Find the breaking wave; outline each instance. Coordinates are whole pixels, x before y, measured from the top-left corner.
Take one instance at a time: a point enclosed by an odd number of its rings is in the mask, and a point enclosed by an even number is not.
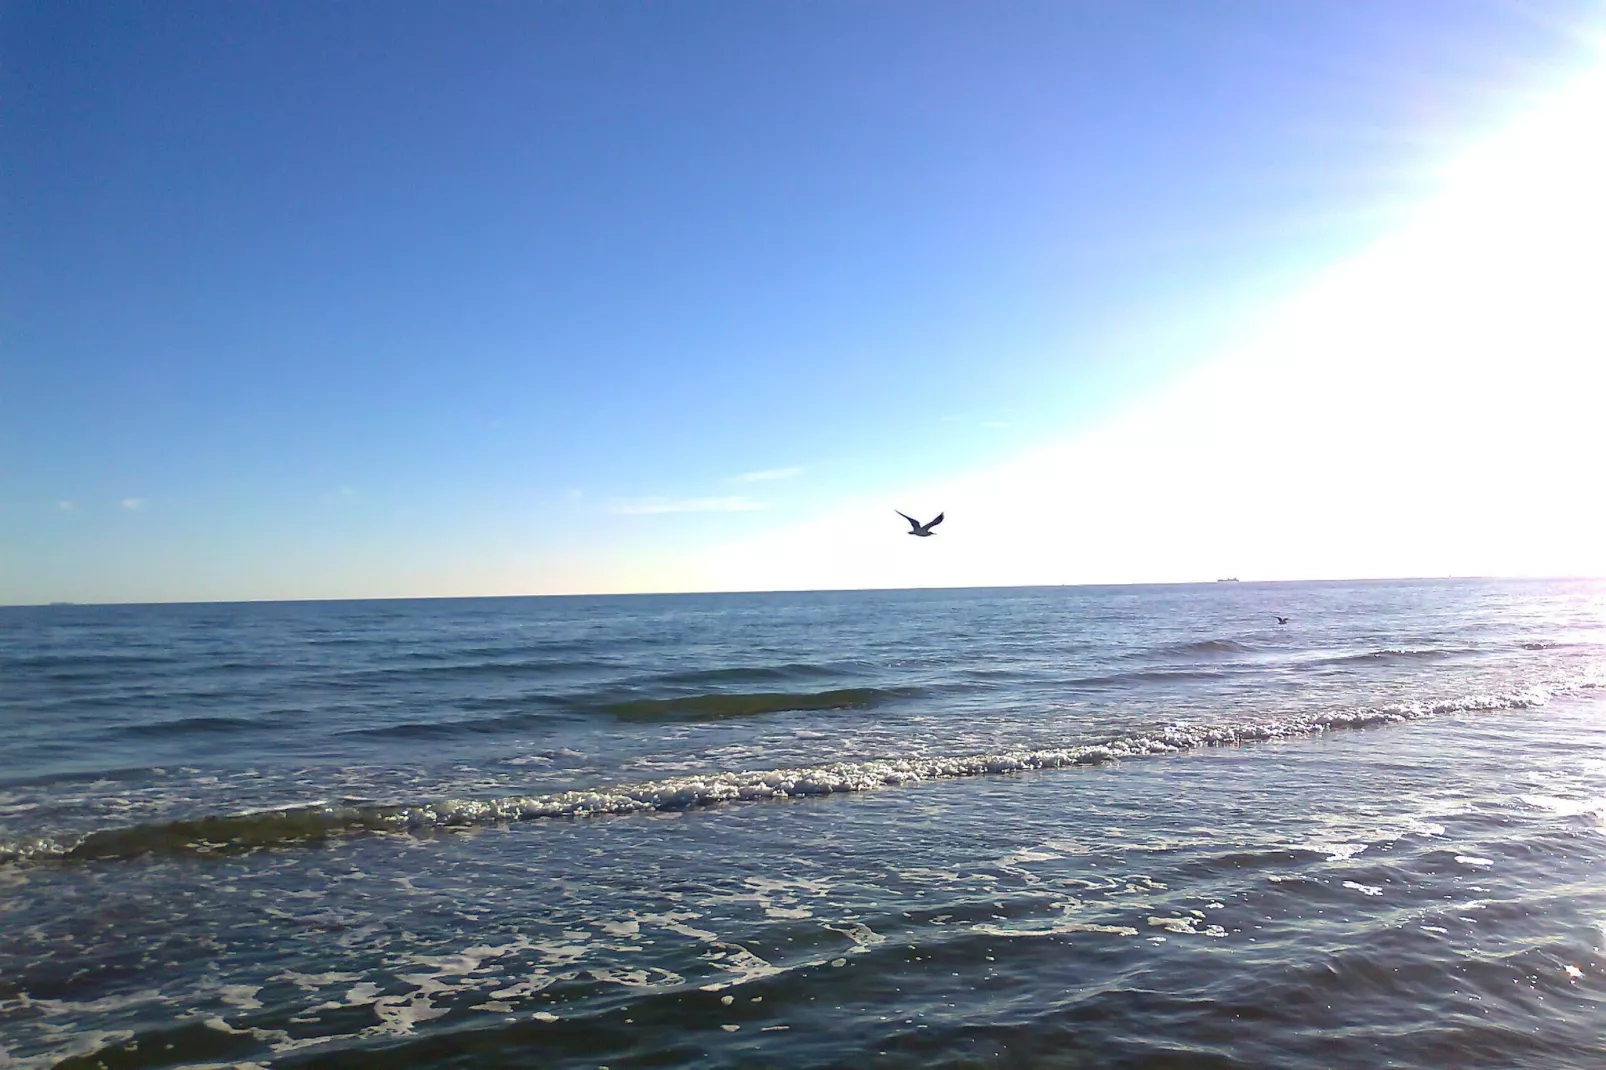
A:
[[[1168,656],[1221,655],[1247,652],[1250,648],[1244,644],[1230,639],[1210,639],[1173,644],[1147,653]]]
[[[1510,710],[1544,705],[1554,695],[1596,689],[1593,679],[1511,693],[1475,695],[1436,702],[1406,703],[1260,721],[1173,724],[1152,733],[1128,735],[1086,745],[953,756],[893,758],[766,770],[717,772],[529,796],[519,795],[480,800],[452,799],[420,804],[308,806],[97,830],[69,843],[48,839],[0,843],[0,862],[127,860],[147,854],[186,855],[221,854],[318,841],[367,832],[414,833],[533,820],[684,810],[737,802],[831,795],[913,785],[924,781],[1097,765],[1153,755],[1310,736],[1334,730],[1371,728],[1460,712]]]
[[[1323,658],[1322,664],[1347,664],[1421,660],[1434,660],[1478,653],[1474,648],[1451,649],[1407,647],[1409,648],[1388,648],[1370,651],[1349,653]]]

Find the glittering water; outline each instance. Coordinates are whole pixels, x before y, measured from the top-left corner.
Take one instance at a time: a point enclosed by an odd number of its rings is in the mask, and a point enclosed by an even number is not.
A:
[[[0,609],[0,1065],[173,1066],[208,1064],[456,1066],[1578,1066],[1606,1065],[1606,705],[1606,583],[1445,581],[1438,582]]]

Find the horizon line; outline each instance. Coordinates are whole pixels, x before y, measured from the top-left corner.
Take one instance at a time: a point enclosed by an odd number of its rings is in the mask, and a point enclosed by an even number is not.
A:
[[[507,599],[616,598],[683,597],[730,595],[871,593],[907,591],[995,591],[1081,588],[1094,589],[1145,587],[1213,586],[1228,582],[1247,585],[1473,581],[1574,581],[1593,582],[1606,581],[1606,576],[1457,574],[1422,576],[1317,577],[1296,579],[1240,579],[1235,577],[1206,580],[1145,581],[1105,583],[986,584],[939,586],[746,589],[732,590],[705,590],[439,595],[375,595],[283,598],[195,599],[107,602],[61,600],[32,603],[0,603],[0,609],[93,608],[160,606],[206,606],[356,602],[453,601]]]

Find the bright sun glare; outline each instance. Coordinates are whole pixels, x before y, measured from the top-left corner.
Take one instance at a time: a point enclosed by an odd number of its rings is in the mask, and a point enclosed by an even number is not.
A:
[[[1600,402],[1606,385],[1606,204],[1606,69],[1580,80],[1446,169],[1441,192],[1403,231],[1333,269],[1298,297],[1259,316],[1257,336],[1100,427],[1002,466],[935,486],[887,488],[908,509],[949,512],[943,535],[911,549],[866,518],[891,516],[885,500],[865,501],[830,517],[720,548],[688,567],[630,579],[650,589],[727,589],[1079,582],[1473,574],[1606,574],[1600,484],[1606,441]]]

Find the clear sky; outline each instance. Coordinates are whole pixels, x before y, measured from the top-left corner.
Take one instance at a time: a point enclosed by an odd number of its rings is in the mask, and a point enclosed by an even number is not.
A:
[[[1606,573],[1602,510],[1606,140],[1600,4],[1564,3],[719,2],[394,3],[5,3],[0,27],[0,602],[177,600],[1424,575]],[[908,539],[894,509],[949,518],[933,539]]]

